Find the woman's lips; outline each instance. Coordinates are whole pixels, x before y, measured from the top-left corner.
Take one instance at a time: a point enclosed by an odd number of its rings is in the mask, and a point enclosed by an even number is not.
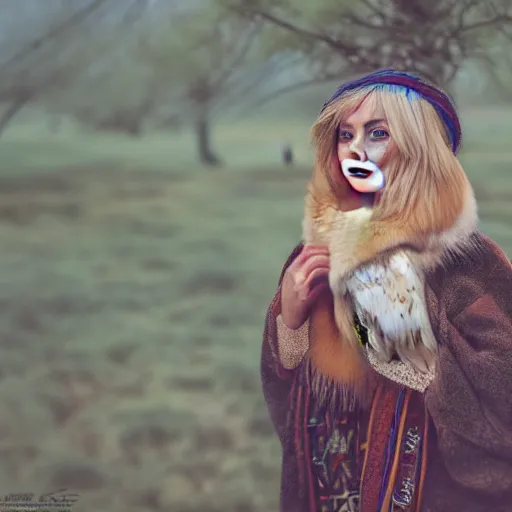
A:
[[[373,173],[370,171],[362,168],[356,167],[351,167],[349,170],[350,175],[351,175],[357,178],[360,178],[364,179],[370,176]]]
[[[372,161],[363,161],[352,159],[344,159],[341,163],[342,171],[345,177],[352,187],[352,188],[361,193],[372,193],[381,190],[384,186],[384,175],[380,168]]]

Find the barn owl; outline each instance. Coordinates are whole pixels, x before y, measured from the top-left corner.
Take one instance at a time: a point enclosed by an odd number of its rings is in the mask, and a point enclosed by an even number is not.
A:
[[[402,362],[408,362],[424,373],[429,372],[434,364],[436,345],[424,299],[424,286],[422,277],[405,251],[398,251],[390,256],[388,260],[381,263],[373,263],[356,270],[344,283],[356,313],[362,324],[367,328],[369,333],[368,340],[377,358],[383,362],[389,362],[396,355]]]

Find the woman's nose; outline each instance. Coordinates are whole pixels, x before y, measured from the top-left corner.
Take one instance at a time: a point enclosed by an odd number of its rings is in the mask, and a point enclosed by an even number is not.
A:
[[[361,161],[365,161],[367,160],[367,156],[363,146],[357,142],[355,140],[349,147],[349,149],[353,155],[353,159],[359,160]]]

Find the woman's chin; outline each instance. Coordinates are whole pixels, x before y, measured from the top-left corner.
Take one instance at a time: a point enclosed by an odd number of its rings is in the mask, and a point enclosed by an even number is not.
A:
[[[354,200],[360,203],[360,207],[374,207],[377,195],[375,192],[362,192],[355,189],[351,187],[351,195],[353,196]]]
[[[354,210],[365,207],[368,208],[372,208],[375,206],[377,194],[376,193],[360,192],[350,186],[347,192],[346,191],[343,198],[340,202],[340,206],[343,211],[349,211]]]

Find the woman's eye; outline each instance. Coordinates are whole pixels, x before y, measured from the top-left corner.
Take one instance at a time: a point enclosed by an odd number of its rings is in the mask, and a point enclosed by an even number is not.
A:
[[[371,138],[376,139],[383,139],[388,137],[390,135],[389,134],[386,130],[382,129],[376,129],[371,132]]]
[[[350,140],[352,139],[352,135],[350,132],[346,131],[340,131],[339,136],[339,140],[344,141]]]

